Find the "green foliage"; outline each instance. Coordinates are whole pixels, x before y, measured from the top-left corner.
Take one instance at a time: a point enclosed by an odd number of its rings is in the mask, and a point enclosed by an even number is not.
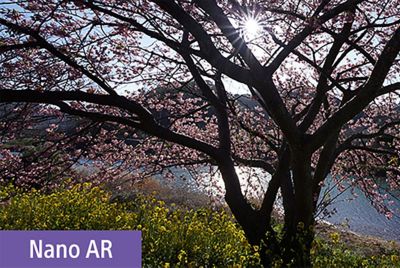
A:
[[[208,209],[203,209],[184,211],[174,207],[166,208],[164,201],[157,201],[156,199],[142,198],[139,202],[140,206],[136,206],[132,210],[137,212],[138,217],[137,228],[142,230],[144,237],[143,250],[148,253],[143,255],[143,262],[152,266],[156,267],[162,264],[172,264],[185,267],[197,267],[201,266],[212,267],[225,267],[239,265],[250,266],[254,266],[259,264],[259,255],[249,245],[242,230],[234,223],[231,217],[225,211],[215,212]]]
[[[123,209],[123,205],[115,203],[109,203],[110,195],[97,187],[91,188],[89,184],[81,184],[73,187],[69,190],[58,191],[47,195],[35,190],[29,192],[17,194],[8,201],[8,204],[0,208],[0,229],[37,230],[103,230],[126,229],[132,229],[135,218],[135,214],[131,213]]]
[[[370,268],[381,267],[400,267],[400,262],[399,253],[394,253],[389,255],[373,256],[368,257],[357,254],[346,248],[344,244],[340,242],[340,235],[337,233],[332,233],[330,236],[331,241],[327,242],[322,240],[318,238],[314,240],[313,247],[311,252],[313,263],[313,267],[319,268],[332,267],[336,267],[340,268],[345,267],[366,267]]]
[[[169,266],[178,267],[197,267],[202,266],[213,267],[256,266],[259,262],[258,253],[253,250],[246,241],[243,233],[225,212],[214,212],[206,209],[183,211],[173,207],[167,208],[164,202],[148,197],[139,197],[134,201],[121,203],[110,203],[110,194],[97,187],[90,188],[88,184],[74,186],[72,189],[59,191],[47,195],[35,190],[30,192],[17,194],[6,204],[0,207],[0,229],[40,230],[53,229],[61,230],[86,229],[129,229],[142,230],[143,238],[143,260],[144,266],[151,267]]]
[[[22,189],[14,187],[12,184],[2,185],[0,183],[0,202],[3,202],[8,200],[17,194],[23,192]]]
[[[57,191],[51,194],[44,194],[39,191],[21,192],[11,186],[2,188],[0,194],[8,200],[0,206],[0,229],[42,230],[51,229],[63,230],[82,229],[112,230],[121,229],[130,229],[141,230],[143,235],[143,265],[147,267],[260,267],[258,247],[251,247],[246,240],[243,232],[233,220],[231,216],[223,211],[216,212],[208,209],[186,210],[179,209],[175,206],[166,206],[164,202],[151,197],[138,196],[134,201],[114,203],[110,202],[110,194],[98,187],[92,187],[88,184],[75,185],[71,189]],[[349,250],[340,242],[340,236],[334,232],[330,237],[332,241],[315,240],[311,254],[314,267],[400,267],[399,254],[375,257],[360,256]],[[279,261],[274,265],[279,268]],[[282,229],[278,224],[276,230]]]

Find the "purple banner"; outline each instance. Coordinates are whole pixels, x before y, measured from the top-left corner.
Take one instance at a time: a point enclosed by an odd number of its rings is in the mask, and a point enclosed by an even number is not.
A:
[[[140,268],[141,266],[141,231],[0,231],[0,268],[67,268]]]

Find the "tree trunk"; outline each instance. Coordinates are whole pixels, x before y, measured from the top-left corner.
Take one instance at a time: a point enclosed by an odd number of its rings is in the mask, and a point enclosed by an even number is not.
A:
[[[311,267],[311,258],[310,253],[312,242],[314,238],[314,234],[312,229],[305,230],[300,223],[299,226],[296,230],[285,230],[284,237],[281,244],[281,256],[283,263],[284,267],[288,266],[293,267]]]
[[[279,251],[279,245],[271,225],[271,215],[272,207],[270,210],[266,209],[257,210],[253,208],[243,195],[240,188],[239,179],[235,170],[233,162],[227,159],[225,159],[218,164],[224,181],[226,190],[225,199],[236,219],[242,228],[250,245],[260,247],[260,257],[263,267],[272,267],[273,258]]]
[[[269,193],[264,200],[263,207],[259,210],[255,210],[247,201],[241,191],[238,177],[234,167],[233,161],[226,159],[218,163],[225,184],[226,192],[225,199],[236,219],[243,229],[248,240],[251,245],[260,247],[260,257],[263,267],[272,267],[274,259],[281,259],[283,267],[287,266],[296,267],[311,267],[311,262],[310,253],[312,242],[314,237],[313,228],[313,205],[312,182],[310,158],[302,150],[301,154],[291,154],[289,166],[283,165],[271,180],[272,185]],[[271,224],[272,198],[275,192],[280,186],[284,201],[285,217],[283,238],[279,241]]]
[[[284,266],[301,267],[311,267],[311,262],[310,253],[312,242],[314,238],[313,226],[314,222],[313,213],[314,215],[313,196],[313,187],[311,171],[311,157],[303,150],[298,151],[292,150],[291,161],[292,174],[294,189],[294,199],[293,208],[290,209],[291,217],[285,217],[284,229],[284,233],[281,245],[282,251],[281,253]]]

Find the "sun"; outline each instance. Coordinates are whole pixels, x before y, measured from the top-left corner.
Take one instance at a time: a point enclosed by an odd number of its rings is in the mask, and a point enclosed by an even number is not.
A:
[[[257,37],[260,33],[262,31],[262,27],[258,21],[254,18],[247,18],[245,21],[243,26],[245,34],[249,39],[253,39]]]

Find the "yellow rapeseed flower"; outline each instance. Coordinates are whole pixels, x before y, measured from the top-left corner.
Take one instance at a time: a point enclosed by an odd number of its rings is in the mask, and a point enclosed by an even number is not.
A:
[[[330,236],[332,242],[336,244],[339,243],[340,239],[340,234],[337,232],[333,232],[335,233],[331,233]]]

